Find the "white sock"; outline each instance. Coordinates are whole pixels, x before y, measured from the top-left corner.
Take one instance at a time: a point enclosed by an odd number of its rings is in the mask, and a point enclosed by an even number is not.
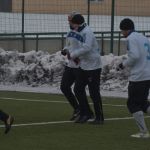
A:
[[[136,112],[132,114],[136,122],[136,123],[138,126],[141,132],[145,132],[144,133],[148,131],[145,123],[144,116],[142,111],[137,111],[139,112]]]

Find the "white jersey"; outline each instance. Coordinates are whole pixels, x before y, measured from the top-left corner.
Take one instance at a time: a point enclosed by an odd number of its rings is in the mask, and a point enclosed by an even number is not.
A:
[[[141,81],[150,80],[150,43],[148,39],[143,35],[139,33],[135,32],[133,32],[127,37],[128,51],[128,58],[123,63],[124,66],[128,66],[130,70],[129,80],[132,81]]]
[[[70,53],[73,51],[75,51],[79,49],[81,44],[80,39],[81,41],[81,38],[79,34],[77,34],[79,33],[73,30],[72,30],[68,32],[66,38],[66,46],[63,48],[69,50],[69,54]],[[71,59],[69,59],[68,62],[67,66],[71,68],[78,68],[79,67],[79,63],[78,65]]]
[[[74,41],[70,41],[73,43],[69,44],[73,46],[70,51],[70,54],[71,58],[79,58],[80,60],[79,66],[84,70],[94,70],[102,67],[101,59],[100,54],[100,50],[98,46],[98,44],[93,32],[91,30],[88,26],[85,26],[85,28],[79,32],[71,31],[75,33],[71,33],[73,34],[67,37],[70,37],[70,39],[74,37],[78,42],[78,45],[74,39]],[[76,49],[75,47],[76,44]]]

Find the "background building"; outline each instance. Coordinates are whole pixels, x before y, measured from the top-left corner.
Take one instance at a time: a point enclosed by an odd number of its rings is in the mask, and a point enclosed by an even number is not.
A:
[[[32,13],[49,13],[62,14],[67,13],[73,10],[80,10],[81,13],[86,14],[87,14],[88,0],[24,0],[25,2],[25,12]],[[149,16],[150,12],[149,5],[150,7],[150,1],[148,0],[115,0],[115,14],[119,15],[140,16]],[[90,12],[91,14],[100,15],[111,15],[111,12],[112,0],[90,0]],[[21,12],[22,10],[22,0],[0,0],[0,11],[2,11],[7,12],[5,11],[12,12]],[[145,4],[146,2],[146,6]]]

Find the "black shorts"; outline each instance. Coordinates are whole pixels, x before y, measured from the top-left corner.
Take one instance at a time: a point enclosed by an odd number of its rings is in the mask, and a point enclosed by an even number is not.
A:
[[[147,108],[150,106],[150,102],[148,100],[149,91],[150,87],[150,80],[146,80],[148,81],[131,82],[130,80],[128,87],[128,99],[127,104],[128,108],[131,113],[136,113],[134,112],[141,111],[146,112]]]

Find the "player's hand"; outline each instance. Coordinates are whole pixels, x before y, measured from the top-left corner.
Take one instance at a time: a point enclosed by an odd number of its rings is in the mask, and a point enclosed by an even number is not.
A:
[[[67,54],[65,50],[61,50],[61,54],[64,56],[66,56],[66,54]]]
[[[80,61],[80,59],[78,58],[76,58],[72,61],[74,61],[76,65],[78,65]]]

